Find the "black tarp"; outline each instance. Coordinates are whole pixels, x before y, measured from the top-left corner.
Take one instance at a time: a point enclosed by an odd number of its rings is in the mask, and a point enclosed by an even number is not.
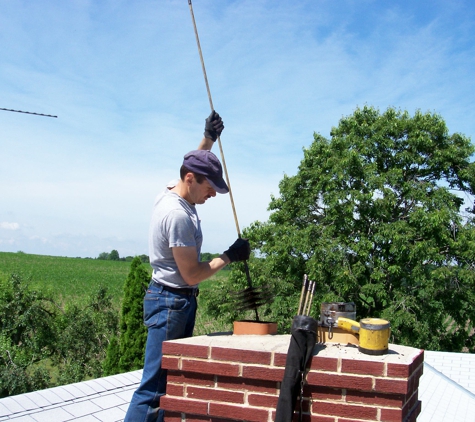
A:
[[[296,404],[297,398],[303,389],[303,384],[305,380],[305,373],[307,365],[313,353],[317,338],[318,322],[314,319],[308,316],[302,315],[296,315],[292,321],[291,336],[286,362],[284,376],[282,382],[276,411],[275,422],[291,422]],[[302,410],[300,406],[300,412],[299,421],[302,421]],[[301,397],[301,404],[303,398]]]

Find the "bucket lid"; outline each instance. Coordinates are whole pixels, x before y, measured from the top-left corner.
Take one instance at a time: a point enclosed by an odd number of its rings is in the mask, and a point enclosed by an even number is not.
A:
[[[372,330],[384,330],[390,328],[390,322],[386,320],[378,318],[365,318],[360,320],[360,324],[361,328]]]

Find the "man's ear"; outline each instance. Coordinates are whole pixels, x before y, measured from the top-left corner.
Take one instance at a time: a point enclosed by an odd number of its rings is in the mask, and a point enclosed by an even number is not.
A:
[[[185,184],[190,185],[194,179],[194,174],[190,172],[188,172],[185,176],[184,180]]]

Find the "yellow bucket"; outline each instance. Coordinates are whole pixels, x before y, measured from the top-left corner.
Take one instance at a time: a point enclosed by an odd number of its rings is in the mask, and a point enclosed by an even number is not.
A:
[[[337,322],[338,327],[353,332],[357,332],[359,335],[359,351],[366,354],[375,355],[381,355],[388,352],[388,345],[390,334],[390,323],[386,320],[378,318],[367,318],[363,319],[358,322],[345,318],[338,318]]]

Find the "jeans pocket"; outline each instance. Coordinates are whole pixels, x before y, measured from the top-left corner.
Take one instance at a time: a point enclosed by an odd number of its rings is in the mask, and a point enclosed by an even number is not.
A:
[[[187,313],[191,305],[190,302],[190,298],[186,296],[175,294],[158,287],[159,288],[149,288],[144,298],[143,307],[144,324],[148,327],[165,324],[167,323],[168,316],[170,312]]]

